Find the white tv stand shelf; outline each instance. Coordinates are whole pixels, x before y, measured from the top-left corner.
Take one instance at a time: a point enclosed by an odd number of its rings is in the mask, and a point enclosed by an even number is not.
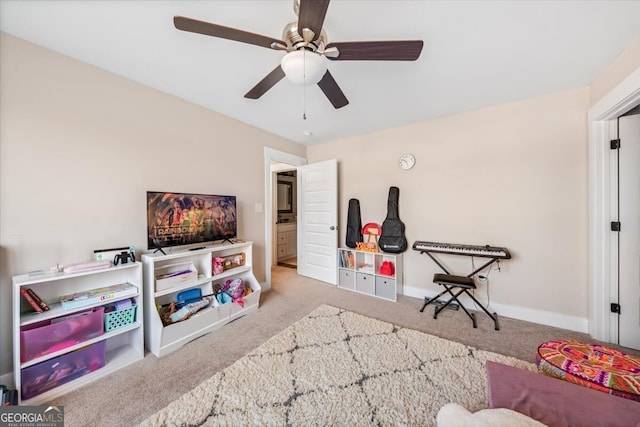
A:
[[[257,310],[261,292],[261,288],[252,271],[252,242],[214,245],[200,249],[176,252],[165,254],[142,254],[145,301],[145,343],[148,350],[159,358],[179,348],[183,345],[224,325],[239,317]],[[240,277],[254,291],[244,298],[244,308],[232,301],[222,305],[215,301],[209,306],[197,312],[187,319],[165,326],[156,307],[176,301],[178,293],[189,289],[200,288],[203,296],[212,294],[215,283],[223,285],[226,280],[232,280]],[[192,263],[197,271],[197,275],[185,282],[181,282],[162,289],[156,290],[156,272],[175,264],[188,264]],[[226,257],[244,252],[245,258],[244,265],[232,267],[219,274],[213,274],[212,262],[215,257]]]
[[[362,251],[349,248],[338,248],[338,287],[344,289],[364,294],[395,302],[397,301],[397,294],[402,294],[402,264],[402,254],[378,253]],[[381,269],[385,262],[392,264],[394,269],[393,274],[382,274]]]

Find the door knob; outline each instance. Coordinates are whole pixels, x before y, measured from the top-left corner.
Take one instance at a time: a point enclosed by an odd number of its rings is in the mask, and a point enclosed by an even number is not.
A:
[[[334,226],[330,226],[330,230],[336,230],[336,227]]]

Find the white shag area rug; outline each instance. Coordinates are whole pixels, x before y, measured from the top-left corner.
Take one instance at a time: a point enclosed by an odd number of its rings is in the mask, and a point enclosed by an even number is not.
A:
[[[435,426],[437,413],[441,407],[450,402],[457,403],[472,412],[488,407],[485,361],[490,360],[534,371],[534,364],[499,354],[480,350],[421,332],[400,327],[324,304],[227,368],[217,373],[194,389],[144,421],[141,426],[215,425],[236,426],[371,426]]]

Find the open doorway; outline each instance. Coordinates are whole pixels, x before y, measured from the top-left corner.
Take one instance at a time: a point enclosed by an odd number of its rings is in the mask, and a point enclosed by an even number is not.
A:
[[[307,159],[265,147],[265,277],[264,290],[271,288],[271,269],[277,265],[277,171],[296,169],[296,194],[297,204],[296,223],[297,244],[296,253],[297,257],[296,268],[298,274],[335,285],[337,272],[338,216],[337,159],[332,159],[307,165]]]
[[[298,166],[307,164],[306,158],[301,157],[267,147],[264,148],[265,157],[265,270],[265,289],[271,289],[271,270],[278,262],[278,181],[278,172],[296,171]],[[293,207],[295,201],[297,205],[297,187],[292,187],[291,199],[291,206]],[[296,223],[296,231],[292,240],[294,241],[296,253],[297,255],[297,220]],[[297,207],[296,208],[296,220],[297,218]],[[291,219],[290,213],[287,218]]]
[[[289,268],[297,269],[297,173],[296,169],[284,170],[276,172],[276,189],[275,193],[276,213],[275,229],[276,243],[276,261],[277,265]]]

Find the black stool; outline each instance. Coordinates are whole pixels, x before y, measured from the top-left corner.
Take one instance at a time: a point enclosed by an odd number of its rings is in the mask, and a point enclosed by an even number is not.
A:
[[[463,293],[470,297],[494,322],[495,326],[495,330],[499,330],[499,326],[497,313],[491,314],[469,291],[469,289],[477,289],[474,281],[471,277],[434,273],[433,282],[444,287],[446,289],[433,298],[429,298],[425,297],[425,303],[420,311],[423,312],[427,305],[435,301],[443,295],[447,293],[452,297],[442,305],[435,309],[433,318],[437,320],[437,315],[454,301],[462,308],[472,321],[474,328],[477,328],[475,314],[469,312],[458,298]],[[453,289],[457,289],[455,294]]]

